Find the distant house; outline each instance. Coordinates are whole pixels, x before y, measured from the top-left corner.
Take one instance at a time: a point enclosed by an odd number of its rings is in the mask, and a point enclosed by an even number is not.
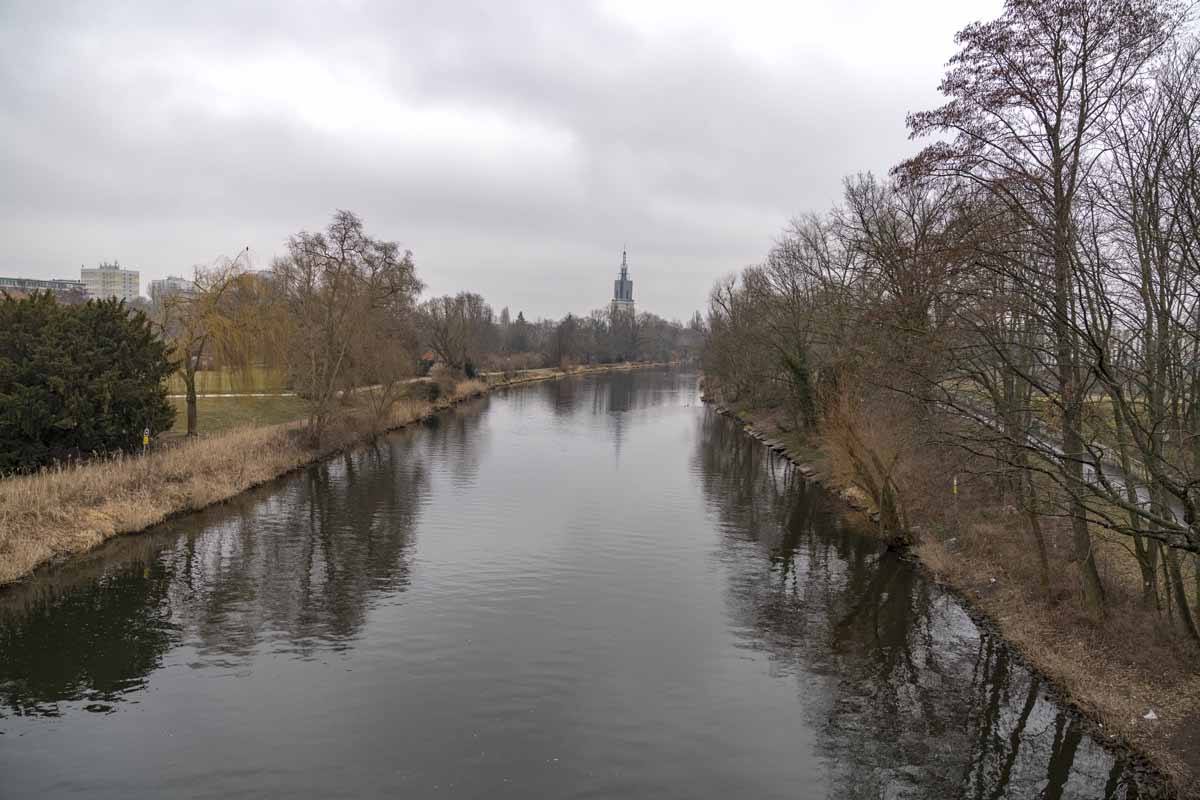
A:
[[[428,350],[420,356],[417,362],[417,369],[418,375],[423,376],[428,375],[433,366],[438,362],[437,356],[432,350]]]
[[[81,267],[81,280],[85,286],[86,293],[89,298],[101,299],[116,298],[121,300],[132,301],[140,297],[140,273],[136,270],[123,269],[115,262],[112,263],[102,263],[96,268]]]

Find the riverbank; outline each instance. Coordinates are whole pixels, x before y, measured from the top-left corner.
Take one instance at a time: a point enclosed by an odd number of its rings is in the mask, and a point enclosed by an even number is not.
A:
[[[89,551],[115,536],[141,532],[170,518],[222,502],[256,486],[392,430],[415,424],[468,399],[517,385],[574,376],[670,366],[665,364],[617,364],[575,368],[534,370],[459,383],[447,394],[434,401],[407,399],[394,404],[386,418],[376,421],[363,410],[350,408],[333,421],[318,447],[307,445],[303,421],[242,428],[152,451],[146,456],[124,456],[71,467],[0,479],[0,586],[19,580],[40,567]]]
[[[1163,639],[1158,626],[1144,624],[1147,612],[1133,603],[1116,603],[1102,621],[1087,614],[1064,588],[1047,596],[1019,521],[1011,510],[972,496],[955,513],[955,529],[948,529],[938,520],[915,517],[909,520],[922,534],[910,553],[930,576],[960,597],[968,608],[1015,647],[1025,660],[1053,684],[1058,695],[1092,721],[1099,736],[1144,758],[1148,765],[1169,780],[1180,797],[1200,797],[1200,661],[1194,648],[1187,642]],[[718,412],[737,419],[752,436],[796,466],[801,473],[841,495],[850,507],[874,520],[875,512],[865,494],[838,480],[819,439],[792,431],[769,409],[731,409],[715,403]],[[1105,575],[1117,593],[1126,590],[1117,584],[1127,578],[1116,543],[1110,543]]]

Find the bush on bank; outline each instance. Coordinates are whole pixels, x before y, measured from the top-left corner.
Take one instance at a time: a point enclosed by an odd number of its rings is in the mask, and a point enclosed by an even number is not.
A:
[[[142,430],[148,427],[152,436],[171,427],[175,414],[166,397],[165,379],[172,371],[167,345],[155,334],[145,314],[115,300],[93,301],[80,305],[61,305],[47,292],[18,300],[6,295],[0,300],[0,472],[28,471],[58,461],[67,461],[98,452],[131,451],[141,446]]]

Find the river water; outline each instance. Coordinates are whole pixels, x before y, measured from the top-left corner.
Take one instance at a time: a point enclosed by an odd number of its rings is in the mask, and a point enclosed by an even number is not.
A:
[[[296,473],[218,507],[127,538],[0,594],[0,797],[107,797],[818,798],[1085,798],[1146,796],[1124,757],[1111,755],[996,638],[978,629],[956,601],[843,521],[829,497],[699,401],[695,375],[659,372],[564,380],[519,388],[459,407],[429,423]]]

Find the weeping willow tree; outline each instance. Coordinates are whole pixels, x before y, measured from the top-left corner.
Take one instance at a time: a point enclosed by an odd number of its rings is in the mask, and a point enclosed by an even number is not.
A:
[[[243,250],[234,258],[223,257],[211,266],[195,268],[193,280],[188,289],[162,298],[158,312],[162,334],[171,346],[175,371],[183,383],[186,400],[187,436],[198,434],[197,397],[197,376],[204,370],[223,370],[244,383],[249,383],[250,370],[271,348],[274,315],[271,311],[270,294],[261,277],[246,271],[249,261],[248,250]]]

